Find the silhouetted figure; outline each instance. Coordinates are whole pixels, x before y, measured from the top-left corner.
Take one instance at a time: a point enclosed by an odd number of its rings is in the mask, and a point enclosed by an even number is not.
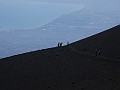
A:
[[[63,43],[61,42],[59,42],[58,45],[58,47],[61,47]]]
[[[58,42],[58,47],[60,47],[60,42]]]
[[[61,47],[63,43],[61,41],[60,45]]]
[[[100,55],[101,54],[101,50],[96,49],[95,52],[96,56]]]
[[[97,53],[99,56],[101,53],[101,51],[99,49]]]

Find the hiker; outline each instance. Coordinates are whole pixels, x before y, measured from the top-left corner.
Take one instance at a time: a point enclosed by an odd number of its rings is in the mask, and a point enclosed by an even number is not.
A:
[[[101,50],[96,49],[95,51],[96,55],[97,56],[101,54]]]
[[[61,42],[59,42],[58,45],[58,47],[61,47],[63,43]]]
[[[99,56],[101,53],[100,49],[97,53]]]
[[[60,42],[58,42],[58,47],[60,47]]]
[[[60,45],[61,47],[63,43],[61,41]]]

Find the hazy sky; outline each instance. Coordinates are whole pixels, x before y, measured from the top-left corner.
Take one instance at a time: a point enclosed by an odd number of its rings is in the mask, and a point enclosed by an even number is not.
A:
[[[0,29],[7,29],[24,28],[35,28],[43,25],[50,22],[55,19],[61,16],[61,15],[73,12],[77,10],[79,10],[84,6],[80,4],[75,3],[77,4],[69,3],[52,3],[52,0],[51,3],[46,2],[41,0],[34,0],[36,1],[32,0],[0,0]]]
[[[95,11],[100,11],[108,13],[113,13],[113,11],[120,12],[120,7],[119,9],[120,1],[120,0],[87,0],[0,0],[0,28],[5,28],[9,27],[18,28],[14,26],[16,25],[17,26],[19,25],[21,28],[24,24],[24,27],[28,26],[33,27],[39,26],[44,24],[54,19],[68,11],[69,13],[74,11],[80,9],[81,6],[79,5],[81,4],[85,6],[85,8],[91,8],[97,10]],[[48,6],[44,5],[44,3],[43,4],[41,2],[46,2],[53,3],[55,3]],[[58,5],[58,3],[61,3],[61,5]],[[41,17],[43,18],[40,18]]]
[[[113,6],[111,7],[115,6],[116,7],[117,6],[118,8],[120,4],[120,0],[0,0],[0,2],[5,2],[10,4],[11,3],[15,3],[13,4],[18,3],[34,3],[45,2],[49,2],[54,3],[52,2],[57,3],[76,3],[76,4],[80,3],[88,5],[92,5],[96,6],[101,5],[101,7],[104,6]]]
[[[120,2],[119,0],[0,0],[1,1],[5,1],[10,2],[14,1],[15,3],[15,1],[19,2],[23,1],[21,2],[30,1],[37,2],[35,1],[39,2],[43,1],[41,2],[61,2],[65,3],[65,2],[69,3],[73,2],[71,3],[75,2],[73,3],[83,2],[87,2],[85,3],[89,2],[88,3],[92,2],[90,3],[98,2],[106,2],[111,3],[109,2],[115,3],[116,2]],[[104,4],[105,4],[106,3],[104,3]]]
[[[104,6],[108,7],[107,6],[115,7],[119,7],[120,3],[120,0],[0,0],[0,2],[5,2],[10,4],[11,3],[15,3],[13,4],[18,3],[34,3],[45,2],[49,2],[54,3],[52,2],[57,3],[76,3],[76,4],[80,3],[88,5],[89,5],[93,6],[91,5],[98,6],[102,6],[100,7]]]

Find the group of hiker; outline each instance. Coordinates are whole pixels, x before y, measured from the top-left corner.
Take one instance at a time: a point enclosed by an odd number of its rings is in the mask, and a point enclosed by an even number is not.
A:
[[[58,42],[58,45],[56,46],[60,47],[63,46],[63,42]],[[67,42],[67,45],[69,45],[69,42]]]
[[[60,42],[58,43],[58,47],[60,47],[64,44],[61,42]]]
[[[96,56],[99,56],[101,54],[101,50],[99,49],[95,49],[94,51]],[[63,46],[63,42],[58,42],[58,45],[57,46],[59,47]],[[69,45],[69,42],[67,42],[67,45]]]

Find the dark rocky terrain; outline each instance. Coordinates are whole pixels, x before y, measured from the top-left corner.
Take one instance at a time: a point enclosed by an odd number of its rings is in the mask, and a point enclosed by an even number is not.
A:
[[[0,60],[0,90],[120,90],[120,38],[120,25],[117,26],[112,28],[101,33],[92,36],[82,40],[76,42],[65,46],[46,49],[22,54],[6,58]],[[101,54],[98,56],[95,55],[95,51],[96,49],[100,50]]]

